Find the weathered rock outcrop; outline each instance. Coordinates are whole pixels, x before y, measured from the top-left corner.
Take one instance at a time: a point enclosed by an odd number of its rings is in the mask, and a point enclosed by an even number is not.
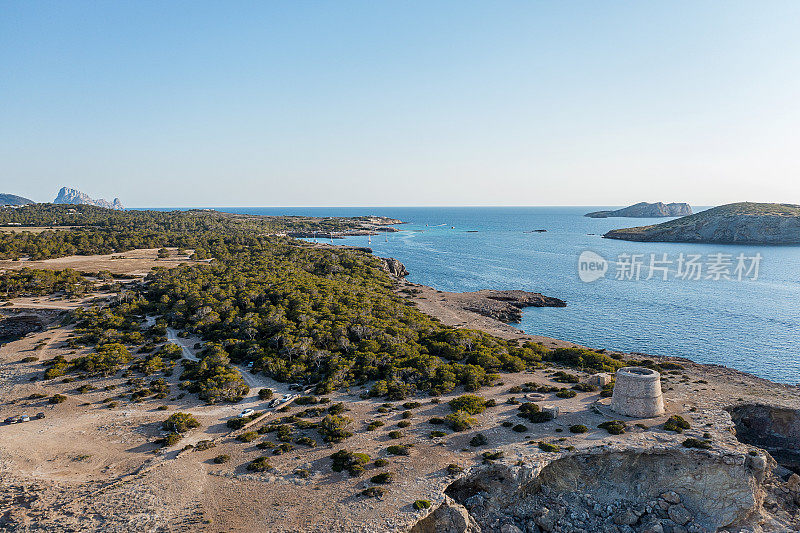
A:
[[[9,205],[11,206],[28,205],[35,203],[35,202],[31,200],[17,195],[11,194],[0,193],[0,206],[4,206]]]
[[[612,230],[603,236],[607,238],[646,242],[684,242],[738,244],[800,244],[800,206],[788,204],[735,203],[718,207],[689,216],[655,225]]]
[[[530,463],[522,465],[495,464],[478,467],[446,488],[448,500],[436,511],[424,518],[411,531],[415,533],[465,531],[554,531],[618,531],[657,532],[737,530],[755,526],[764,519],[762,504],[767,494],[766,482],[774,463],[769,456],[692,450],[680,447],[611,449],[599,448],[554,457],[537,457]],[[460,523],[469,524],[470,529],[452,529],[454,513]],[[783,522],[780,526],[788,530],[796,524]],[[461,506],[469,513],[465,518]]]
[[[409,275],[409,273],[405,267],[402,262],[394,258],[380,258],[382,262],[382,268],[384,271],[397,278],[403,278]]]
[[[675,217],[687,216],[693,213],[691,207],[686,203],[673,203],[665,204],[661,202],[651,203],[642,202],[617,210],[609,210],[586,213],[585,217],[596,218],[621,217],[642,218]]]
[[[780,465],[796,473],[800,473],[800,410],[786,408],[761,404],[746,404],[730,407],[728,410],[735,425],[737,437],[741,442],[767,449]]]
[[[65,187],[63,187],[59,190],[58,194],[53,203],[58,204],[87,205],[92,205],[94,206],[120,210],[124,208],[119,199],[115,197],[112,203],[104,199],[99,199],[95,200],[78,190]]]

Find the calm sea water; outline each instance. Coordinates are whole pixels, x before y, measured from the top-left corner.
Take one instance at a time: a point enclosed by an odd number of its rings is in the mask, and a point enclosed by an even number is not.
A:
[[[520,328],[529,333],[569,340],[593,347],[684,357],[703,363],[722,364],[780,382],[800,383],[800,246],[768,247],[663,243],[636,243],[600,238],[609,229],[661,222],[665,219],[590,219],[581,215],[595,208],[563,207],[456,208],[356,207],[352,208],[220,208],[229,212],[266,215],[350,216],[372,214],[406,220],[401,232],[372,238],[371,247],[376,255],[394,257],[402,261],[410,272],[410,280],[448,291],[470,291],[488,288],[530,290],[566,300],[567,308],[534,308],[526,310]],[[646,281],[651,253],[675,262],[681,252],[686,256],[700,253],[705,269],[709,254],[732,254],[734,271],[737,255],[762,256],[757,280],[675,279],[677,267],[673,262],[665,282],[661,273]],[[588,249],[612,261],[605,277],[588,284],[578,277],[578,256]],[[616,279],[619,254],[643,254],[642,280]],[[350,237],[334,243],[367,246],[367,237]],[[545,233],[530,233],[538,229],[547,229]]]

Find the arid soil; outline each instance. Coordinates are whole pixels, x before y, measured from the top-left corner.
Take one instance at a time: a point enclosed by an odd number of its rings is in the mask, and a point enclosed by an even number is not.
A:
[[[169,249],[171,255],[166,258],[158,258],[158,249],[140,249],[117,254],[86,256],[70,256],[61,258],[32,261],[23,259],[19,261],[0,260],[0,271],[7,270],[16,270],[24,268],[35,268],[56,270],[69,269],[85,272],[96,272],[104,270],[117,274],[144,277],[152,268],[159,267],[172,268],[183,263],[191,264],[208,261],[196,261],[189,258],[193,251],[188,249],[184,255],[177,255],[177,249]]]
[[[48,327],[0,347],[0,420],[17,415],[44,413],[46,418],[18,424],[0,424],[0,531],[179,531],[360,532],[407,531],[443,504],[447,487],[457,497],[453,484],[459,477],[483,479],[485,468],[508,468],[510,472],[533,472],[563,456],[631,450],[680,450],[691,462],[695,457],[762,457],[772,479],[749,530],[786,531],[798,524],[788,472],[773,464],[764,451],[738,441],[728,408],[765,403],[793,412],[800,409],[800,388],[777,384],[723,367],[700,365],[682,359],[650,358],[679,363],[683,368],[662,374],[667,413],[660,418],[636,420],[613,414],[598,391],[578,392],[574,398],[559,398],[553,393],[530,393],[529,400],[559,408],[560,416],[546,423],[531,423],[519,417],[517,402],[527,394],[508,390],[526,383],[569,387],[553,379],[556,368],[502,375],[502,383],[478,392],[498,405],[476,415],[477,427],[456,433],[428,421],[452,412],[446,402],[464,391],[436,398],[416,398],[422,405],[406,409],[401,401],[362,398],[362,387],[329,395],[330,404],[344,402],[354,435],[340,444],[325,444],[314,429],[299,432],[314,440],[316,447],[300,444],[280,455],[256,445],[276,438],[269,432],[246,444],[235,437],[284,416],[302,412],[307,406],[291,404],[278,413],[257,397],[260,387],[270,387],[278,394],[299,393],[264,377],[246,374],[252,389],[248,398],[236,405],[208,405],[179,389],[180,363],[167,379],[171,392],[164,398],[131,402],[132,379],[121,374],[92,380],[93,390],[77,391],[77,382],[41,381],[45,360],[61,354],[69,360],[82,354],[64,344],[72,331],[56,317],[67,308],[91,303],[91,298],[66,303],[41,297],[18,302],[4,312],[39,314]],[[505,338],[530,339],[553,347],[573,344],[525,334],[508,325],[465,310],[437,290],[404,282],[419,309],[450,325],[482,329]],[[176,411],[193,413],[201,423],[177,444],[163,449],[161,422]],[[165,263],[143,250],[124,260],[102,259],[118,271],[92,262],[74,268],[91,271],[103,269],[132,274]],[[369,454],[371,459],[361,476],[332,471],[330,454],[342,449]],[[230,430],[225,423],[247,407],[268,413],[249,428]],[[382,497],[363,497],[360,491],[376,485],[369,478],[385,471],[396,476]],[[664,430],[663,423],[671,414],[681,414],[692,426],[681,434]],[[621,417],[629,425],[625,434],[612,435],[597,425]],[[712,450],[689,450],[680,445],[687,438],[705,439],[708,434]],[[272,468],[260,474],[247,471],[246,464],[265,455]],[[520,518],[481,529],[515,533]],[[487,511],[505,508],[472,507],[476,520],[501,520]],[[390,455],[386,449],[393,444],[411,445],[408,456]],[[503,457],[485,465],[482,453],[503,451]],[[430,500],[431,509],[414,509],[415,500]],[[560,447],[558,453],[541,450],[540,441]],[[487,439],[484,445],[469,444],[479,432]],[[589,429],[577,435],[568,429],[580,423]],[[48,402],[55,393],[67,396],[63,403]],[[464,469],[464,475],[447,471],[452,463]],[[215,464],[214,457],[230,455],[229,462]],[[585,379],[589,374],[566,368],[567,372]],[[693,523],[704,524],[690,506]],[[372,421],[384,422],[375,430],[366,429]],[[387,459],[386,466],[375,466],[374,459]],[[618,531],[645,531],[636,525]],[[193,447],[202,441],[209,441],[204,450]],[[196,339],[179,339],[190,348]],[[431,436],[432,431],[445,431],[445,437]],[[68,257],[60,265],[80,263]],[[399,438],[390,438],[390,431],[401,431]],[[544,520],[537,514],[529,523]]]

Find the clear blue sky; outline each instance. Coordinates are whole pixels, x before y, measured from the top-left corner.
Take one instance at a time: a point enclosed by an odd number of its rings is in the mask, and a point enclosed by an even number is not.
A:
[[[454,205],[619,205],[641,201],[687,201],[703,206],[742,200],[800,202],[800,1],[673,1],[499,2],[443,1],[302,1],[268,2],[34,1],[0,1],[0,190],[50,202],[61,185],[74,186],[93,196],[120,197],[129,206]]]

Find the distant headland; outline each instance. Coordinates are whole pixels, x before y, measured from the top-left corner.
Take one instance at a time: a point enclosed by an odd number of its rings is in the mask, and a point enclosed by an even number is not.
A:
[[[791,204],[761,203],[741,202],[721,206],[689,216],[654,225],[612,230],[603,236],[607,238],[646,242],[685,242],[731,244],[766,244],[770,245],[791,244],[800,244],[800,206]]]
[[[693,213],[691,207],[686,203],[673,203],[665,204],[661,202],[653,203],[642,202],[617,210],[606,210],[587,213],[585,217],[596,218],[623,217],[638,218],[650,218],[687,216]]]

